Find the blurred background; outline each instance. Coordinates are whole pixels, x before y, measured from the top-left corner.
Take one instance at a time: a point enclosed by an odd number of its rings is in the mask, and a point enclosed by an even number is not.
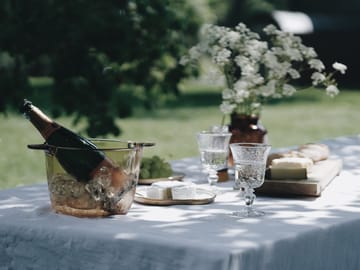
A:
[[[346,64],[348,68],[347,74],[338,80],[342,94],[332,101],[314,92],[305,92],[283,103],[279,102],[268,105],[263,112],[262,121],[269,131],[270,141],[277,147],[303,143],[333,136],[357,134],[360,79],[358,73],[360,68],[358,59],[360,24],[360,2],[356,0],[304,0],[300,1],[290,0],[122,0],[118,1],[72,0],[1,0],[0,5],[0,144],[2,153],[0,157],[0,188],[44,181],[45,175],[40,153],[26,149],[27,144],[41,142],[41,138],[28,122],[19,115],[18,108],[23,98],[27,98],[61,123],[77,132],[89,137],[114,137],[123,139],[156,141],[157,145],[149,154],[157,153],[168,160],[197,155],[194,135],[196,131],[220,122],[221,114],[218,108],[221,101],[221,91],[219,87],[208,82],[198,70],[189,69],[178,64],[180,58],[197,40],[199,27],[205,23],[214,23],[231,27],[242,21],[254,30],[259,31],[268,23],[276,24],[279,28],[300,35],[306,45],[313,46],[328,67],[336,61]]]

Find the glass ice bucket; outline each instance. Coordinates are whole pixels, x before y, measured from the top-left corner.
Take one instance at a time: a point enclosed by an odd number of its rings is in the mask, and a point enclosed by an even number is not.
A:
[[[45,150],[46,170],[51,203],[52,208],[57,212],[80,217],[98,217],[119,214],[126,214],[129,210],[133,202],[136,186],[138,181],[141,159],[144,146],[152,146],[152,143],[137,143],[124,141],[101,139],[91,139],[92,142],[103,152],[113,165],[110,170],[108,167],[100,167],[88,182],[79,181],[65,171],[55,156],[56,151],[60,149],[63,151],[93,151],[77,148],[57,147],[46,144],[34,145],[27,145],[31,149],[36,149]],[[115,184],[113,180],[114,176],[117,180]]]

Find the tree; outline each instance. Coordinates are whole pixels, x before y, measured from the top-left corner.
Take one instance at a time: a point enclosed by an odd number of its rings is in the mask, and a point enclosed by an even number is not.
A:
[[[124,0],[120,1],[72,0],[3,0],[0,4],[0,94],[5,98],[0,100],[0,111],[4,112],[17,105],[24,96],[31,97],[32,91],[28,81],[29,75],[48,75],[54,79],[54,86],[49,95],[53,113],[56,117],[61,114],[74,115],[75,124],[79,119],[85,118],[88,120],[87,133],[91,136],[104,135],[108,133],[118,135],[120,130],[115,123],[116,117],[125,117],[131,115],[131,90],[140,88],[145,93],[144,104],[148,109],[154,106],[158,95],[169,92],[178,93],[178,84],[181,79],[189,75],[189,71],[176,63],[194,41],[201,22],[194,9],[184,0]],[[47,59],[45,68],[39,68],[43,59]]]

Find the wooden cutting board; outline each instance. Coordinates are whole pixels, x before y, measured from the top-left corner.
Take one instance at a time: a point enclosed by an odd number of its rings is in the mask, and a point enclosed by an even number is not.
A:
[[[322,191],[326,188],[329,184],[340,172],[342,168],[342,161],[338,159],[331,159],[322,161],[316,163],[308,174],[308,179],[292,180],[293,179],[276,180],[272,180],[266,179],[263,185],[256,189],[256,193],[259,193],[269,195],[295,195],[316,196],[320,196]]]

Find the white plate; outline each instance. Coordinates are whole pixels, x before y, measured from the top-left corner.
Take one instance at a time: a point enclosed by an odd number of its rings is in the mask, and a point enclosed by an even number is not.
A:
[[[184,178],[185,174],[175,172],[174,175],[167,177],[159,178],[155,178],[141,179],[139,178],[138,182],[139,184],[150,185],[153,183],[157,182],[168,181],[180,181]]]
[[[213,202],[216,196],[215,194],[209,191],[202,189],[196,189],[196,198],[193,199],[179,200],[166,199],[166,200],[148,198],[146,195],[146,191],[147,187],[140,187],[138,186],[136,190],[134,201],[142,204],[151,205],[159,205],[163,206],[174,205],[193,205],[208,204]]]

